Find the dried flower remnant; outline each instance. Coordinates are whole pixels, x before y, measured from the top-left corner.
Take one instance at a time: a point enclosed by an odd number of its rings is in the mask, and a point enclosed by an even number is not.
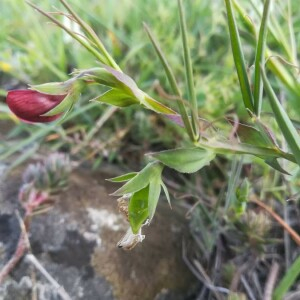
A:
[[[125,250],[132,250],[137,244],[141,242],[145,239],[145,235],[142,235],[142,227],[149,224],[149,222],[147,219],[146,221],[135,235],[132,230],[130,226],[125,234],[117,244],[117,247],[121,248]],[[123,214],[128,222],[129,222],[129,214],[128,205],[129,200],[132,195],[133,194],[126,194],[117,200],[118,202],[118,206],[119,212]]]
[[[130,226],[126,233],[121,239],[118,243],[117,246],[125,250],[132,250],[136,245],[144,240],[145,236],[146,235],[142,235],[141,228],[140,228],[138,233],[136,234],[133,233],[131,228]]]

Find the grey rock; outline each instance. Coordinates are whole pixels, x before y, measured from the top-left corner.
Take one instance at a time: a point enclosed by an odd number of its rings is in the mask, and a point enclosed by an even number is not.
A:
[[[181,250],[183,237],[189,238],[188,226],[184,217],[184,212],[175,206],[171,211],[166,202],[159,205],[156,215],[151,224],[143,233],[147,236],[144,241],[131,251],[124,251],[116,247],[118,241],[126,231],[129,225],[126,219],[118,212],[116,199],[108,195],[118,187],[104,180],[116,174],[91,173],[87,170],[81,169],[73,172],[68,190],[58,196],[52,209],[45,213],[33,217],[29,232],[29,236],[32,252],[47,271],[66,291],[72,299],[99,300],[186,300],[194,293],[195,279],[183,262]],[[31,281],[32,270],[26,261],[22,261],[12,273],[0,290],[0,299],[7,300],[24,300],[31,299],[32,287],[36,287],[38,299],[53,300],[61,300],[59,294],[43,276],[36,270],[36,282]],[[19,207],[16,198],[20,175],[9,177],[2,192],[2,199],[0,205],[7,206],[6,213],[0,215],[0,234],[0,257],[3,264],[11,255],[20,232],[12,208]],[[1,259],[1,242],[4,254]]]

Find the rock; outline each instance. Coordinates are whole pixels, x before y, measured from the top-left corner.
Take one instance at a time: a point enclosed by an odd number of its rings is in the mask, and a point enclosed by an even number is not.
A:
[[[124,234],[129,226],[127,221],[118,211],[116,198],[110,197],[110,193],[118,187],[114,184],[109,183],[104,180],[117,174],[91,173],[87,170],[81,169],[73,172],[68,190],[60,194],[53,208],[47,212],[33,217],[29,235],[32,252],[47,271],[65,289],[72,299],[98,300],[176,300],[191,299],[196,281],[182,260],[182,240],[184,235],[188,238],[189,230],[183,211],[177,208],[170,210],[166,202],[160,204],[151,225],[142,232],[146,235],[145,240],[130,251],[125,251],[116,247],[117,242]],[[51,284],[36,270],[36,285],[32,278],[32,272],[27,262],[23,260],[12,273],[0,289],[0,299],[6,300],[11,299],[31,299],[32,288],[35,284],[39,299],[52,300],[61,299]],[[14,209],[18,207],[17,196],[21,176],[14,176],[5,183],[2,190],[0,224],[0,253],[0,268],[11,254],[20,232],[18,222],[14,214]],[[7,254],[1,256],[1,250]]]

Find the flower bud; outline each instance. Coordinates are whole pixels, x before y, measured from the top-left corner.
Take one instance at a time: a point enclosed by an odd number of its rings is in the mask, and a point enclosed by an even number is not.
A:
[[[42,93],[32,90],[12,90],[8,92],[6,100],[7,104],[12,112],[19,118],[24,121],[32,123],[39,122],[43,123],[53,121],[60,117],[61,113],[49,116],[43,115],[59,105],[64,99],[67,95],[51,95]]]

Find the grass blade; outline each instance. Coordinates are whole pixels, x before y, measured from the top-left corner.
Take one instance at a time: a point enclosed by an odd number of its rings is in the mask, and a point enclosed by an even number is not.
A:
[[[239,80],[240,84],[241,91],[244,103],[246,109],[249,109],[252,113],[254,110],[253,101],[253,97],[250,86],[246,69],[244,57],[242,50],[240,39],[237,27],[233,13],[232,5],[231,0],[225,0],[228,22],[230,36],[233,55],[234,60]]]
[[[287,1],[288,9],[288,22],[290,41],[290,49],[292,61],[292,64],[297,65],[298,65],[297,56],[297,45],[295,33],[293,23],[292,13],[291,2],[290,0]]]
[[[300,272],[300,256],[298,256],[298,257],[294,262],[290,268],[288,270],[285,275],[281,280],[277,286],[274,292],[273,297],[274,300],[279,300],[283,299],[285,294],[286,294],[297,278],[299,276]]]
[[[292,122],[289,118],[286,112],[280,103],[273,90],[266,76],[264,68],[261,67],[261,72],[264,85],[267,94],[269,99],[270,104],[277,122],[290,148],[293,153],[298,164],[300,167],[300,138],[298,133]]]
[[[198,113],[198,105],[195,92],[194,85],[194,80],[193,76],[192,63],[189,50],[187,38],[187,33],[186,22],[183,8],[182,4],[182,0],[178,0],[178,5],[180,21],[180,24],[182,40],[184,59],[186,78],[188,87],[189,101],[191,102],[192,122],[193,130],[195,135],[195,139],[198,140],[199,136]]]
[[[192,125],[185,106],[183,102],[180,90],[178,86],[173,72],[158,42],[155,38],[149,27],[144,22],[144,27],[153,46],[163,66],[172,90],[174,94],[180,98],[177,100],[177,104],[186,130],[191,140],[194,141],[194,135]]]
[[[60,1],[63,5],[74,18],[96,45],[102,54],[105,58],[106,62],[106,64],[120,71],[122,70],[120,68],[108,52],[105,47],[92,28],[80,18],[65,0],[60,0]]]
[[[299,96],[300,94],[299,90],[295,84],[295,81],[291,74],[287,71],[281,62],[277,59],[270,59],[269,58],[268,63],[270,69],[280,80],[288,89],[296,95]],[[247,12],[244,10],[242,6],[241,6],[234,0],[233,2],[236,9],[236,10],[243,21],[247,30],[251,32],[252,32],[256,39],[256,30],[254,25],[247,16]],[[272,27],[270,27],[270,21],[269,23],[268,30],[271,35],[277,42],[280,46],[280,41]],[[269,49],[266,46],[266,57],[270,57],[273,56],[273,52]]]
[[[263,86],[261,77],[260,66],[264,64],[267,33],[267,28],[268,20],[270,12],[270,6],[271,0],[266,0],[265,3],[262,17],[258,40],[257,46],[256,48],[255,63],[254,86],[254,107],[256,115],[259,117],[260,115],[262,103],[262,98]]]
[[[73,38],[76,40],[92,54],[101,62],[104,63],[106,62],[105,58],[102,54],[98,52],[98,50],[93,47],[85,40],[81,37],[79,36],[56,19],[50,14],[44,11],[32,3],[28,1],[26,1],[26,3],[43,15],[49,19],[55,24],[62,29],[67,33]]]

